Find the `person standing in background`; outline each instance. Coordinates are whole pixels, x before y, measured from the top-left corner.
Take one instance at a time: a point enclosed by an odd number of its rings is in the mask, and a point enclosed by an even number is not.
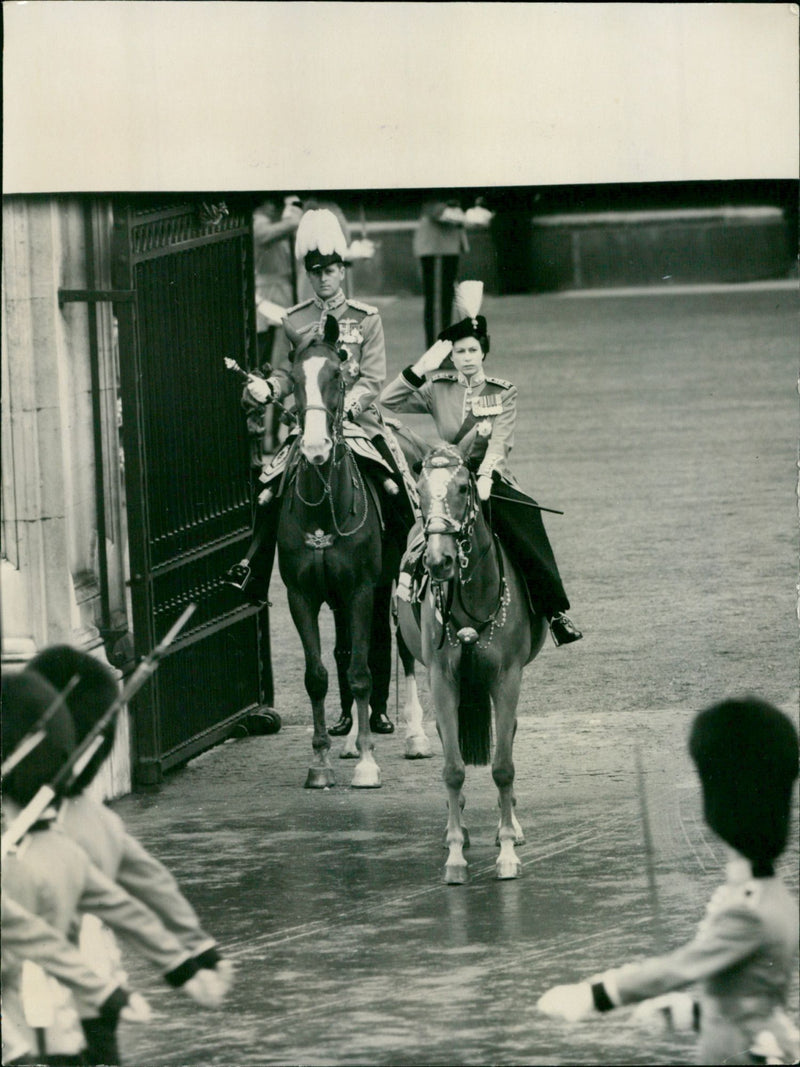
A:
[[[277,198],[264,199],[253,212],[253,231],[257,348],[257,361],[260,368],[275,362],[279,354],[279,337],[283,334],[281,323],[286,310],[296,302],[296,274],[293,247],[294,236],[303,212],[298,196],[285,196],[282,209]],[[251,437],[258,442],[255,452],[260,463],[260,453],[272,453],[279,443],[280,423],[275,409],[269,409],[260,421],[256,420],[248,427]]]
[[[424,300],[423,318],[426,348],[430,348],[439,334],[451,324],[454,288],[458,272],[460,254],[469,250],[467,228],[486,228],[493,217],[479,199],[468,211],[463,211],[457,198],[427,201],[424,205],[413,239],[413,253],[420,260]]]

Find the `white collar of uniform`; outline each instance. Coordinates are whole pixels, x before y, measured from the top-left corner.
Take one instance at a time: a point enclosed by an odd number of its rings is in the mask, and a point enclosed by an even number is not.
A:
[[[315,305],[321,312],[326,313],[336,309],[346,302],[345,292],[341,288],[335,295],[325,302],[315,295],[313,299]]]
[[[458,376],[458,382],[469,389],[473,389],[478,386],[483,384],[486,380],[485,375],[482,369],[480,369],[469,379],[459,371],[457,372]]]

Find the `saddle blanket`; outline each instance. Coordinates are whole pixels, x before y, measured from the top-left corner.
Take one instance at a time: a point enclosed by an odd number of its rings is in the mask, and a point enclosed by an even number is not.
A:
[[[378,465],[389,474],[394,474],[390,466],[361,427],[352,423],[345,423],[343,429],[344,435],[351,450],[360,457]],[[288,436],[280,449],[263,467],[259,479],[262,485],[267,486],[285,472],[291,458],[297,454],[300,437],[299,431],[295,431]],[[416,517],[419,510],[416,484],[403,453],[388,426],[384,437],[402,474],[408,496]]]

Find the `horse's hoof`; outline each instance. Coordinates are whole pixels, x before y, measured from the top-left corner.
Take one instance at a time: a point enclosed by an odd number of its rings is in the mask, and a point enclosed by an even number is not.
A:
[[[506,880],[518,878],[522,870],[522,863],[517,859],[511,860],[497,861],[496,866],[496,876],[498,880]]]
[[[336,784],[333,768],[311,767],[308,772],[307,778],[304,784],[304,788],[315,789],[320,789],[327,788]]]
[[[351,784],[352,788],[377,788],[381,787],[381,773],[379,768],[376,763],[362,762],[356,766]]]
[[[406,759],[423,759],[432,757],[433,753],[429,743],[426,737],[424,739],[415,737],[411,737],[406,740],[405,751],[404,755]]]
[[[447,864],[444,869],[443,880],[446,884],[453,885],[458,885],[467,883],[468,879],[468,869],[466,864],[460,865]]]

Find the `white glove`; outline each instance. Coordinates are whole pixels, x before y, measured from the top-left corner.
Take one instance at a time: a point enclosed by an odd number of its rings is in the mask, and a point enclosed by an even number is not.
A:
[[[363,410],[361,401],[356,397],[345,398],[344,409],[344,416],[356,420]]]
[[[188,996],[201,1006],[207,1008],[217,1008],[221,1006],[227,992],[226,988],[222,980],[215,970],[202,968],[180,987]]]
[[[148,1002],[141,994],[134,992],[129,995],[129,999],[127,1005],[121,1009],[120,1016],[121,1020],[133,1023],[141,1023],[146,1024],[151,1022],[152,1018],[152,1011]]]
[[[437,340],[416,362],[412,368],[413,372],[419,377],[423,376],[427,373],[438,368],[452,350],[452,342],[447,340]]]
[[[252,399],[257,403],[265,404],[270,402],[273,398],[273,392],[271,384],[266,380],[256,376],[251,376],[249,379],[245,388]]]
[[[631,1017],[636,1024],[655,1033],[662,1033],[676,1031],[690,1031],[695,1029],[695,1000],[690,994],[683,992],[673,992],[646,1000],[637,1006]]]
[[[224,958],[219,961],[214,969],[224,987],[226,995],[233,986],[234,978],[234,965],[231,960]]]
[[[488,500],[491,494],[493,483],[493,478],[489,475],[480,475],[477,479],[477,489],[478,495],[481,501],[485,501]]]
[[[596,1014],[591,987],[587,981],[577,984],[556,986],[548,991],[539,999],[537,1006],[540,1011],[551,1017],[564,1019],[569,1022],[576,1022]]]
[[[488,227],[493,217],[493,213],[479,204],[469,208],[465,213],[465,221],[467,226],[477,228],[483,228]]]

